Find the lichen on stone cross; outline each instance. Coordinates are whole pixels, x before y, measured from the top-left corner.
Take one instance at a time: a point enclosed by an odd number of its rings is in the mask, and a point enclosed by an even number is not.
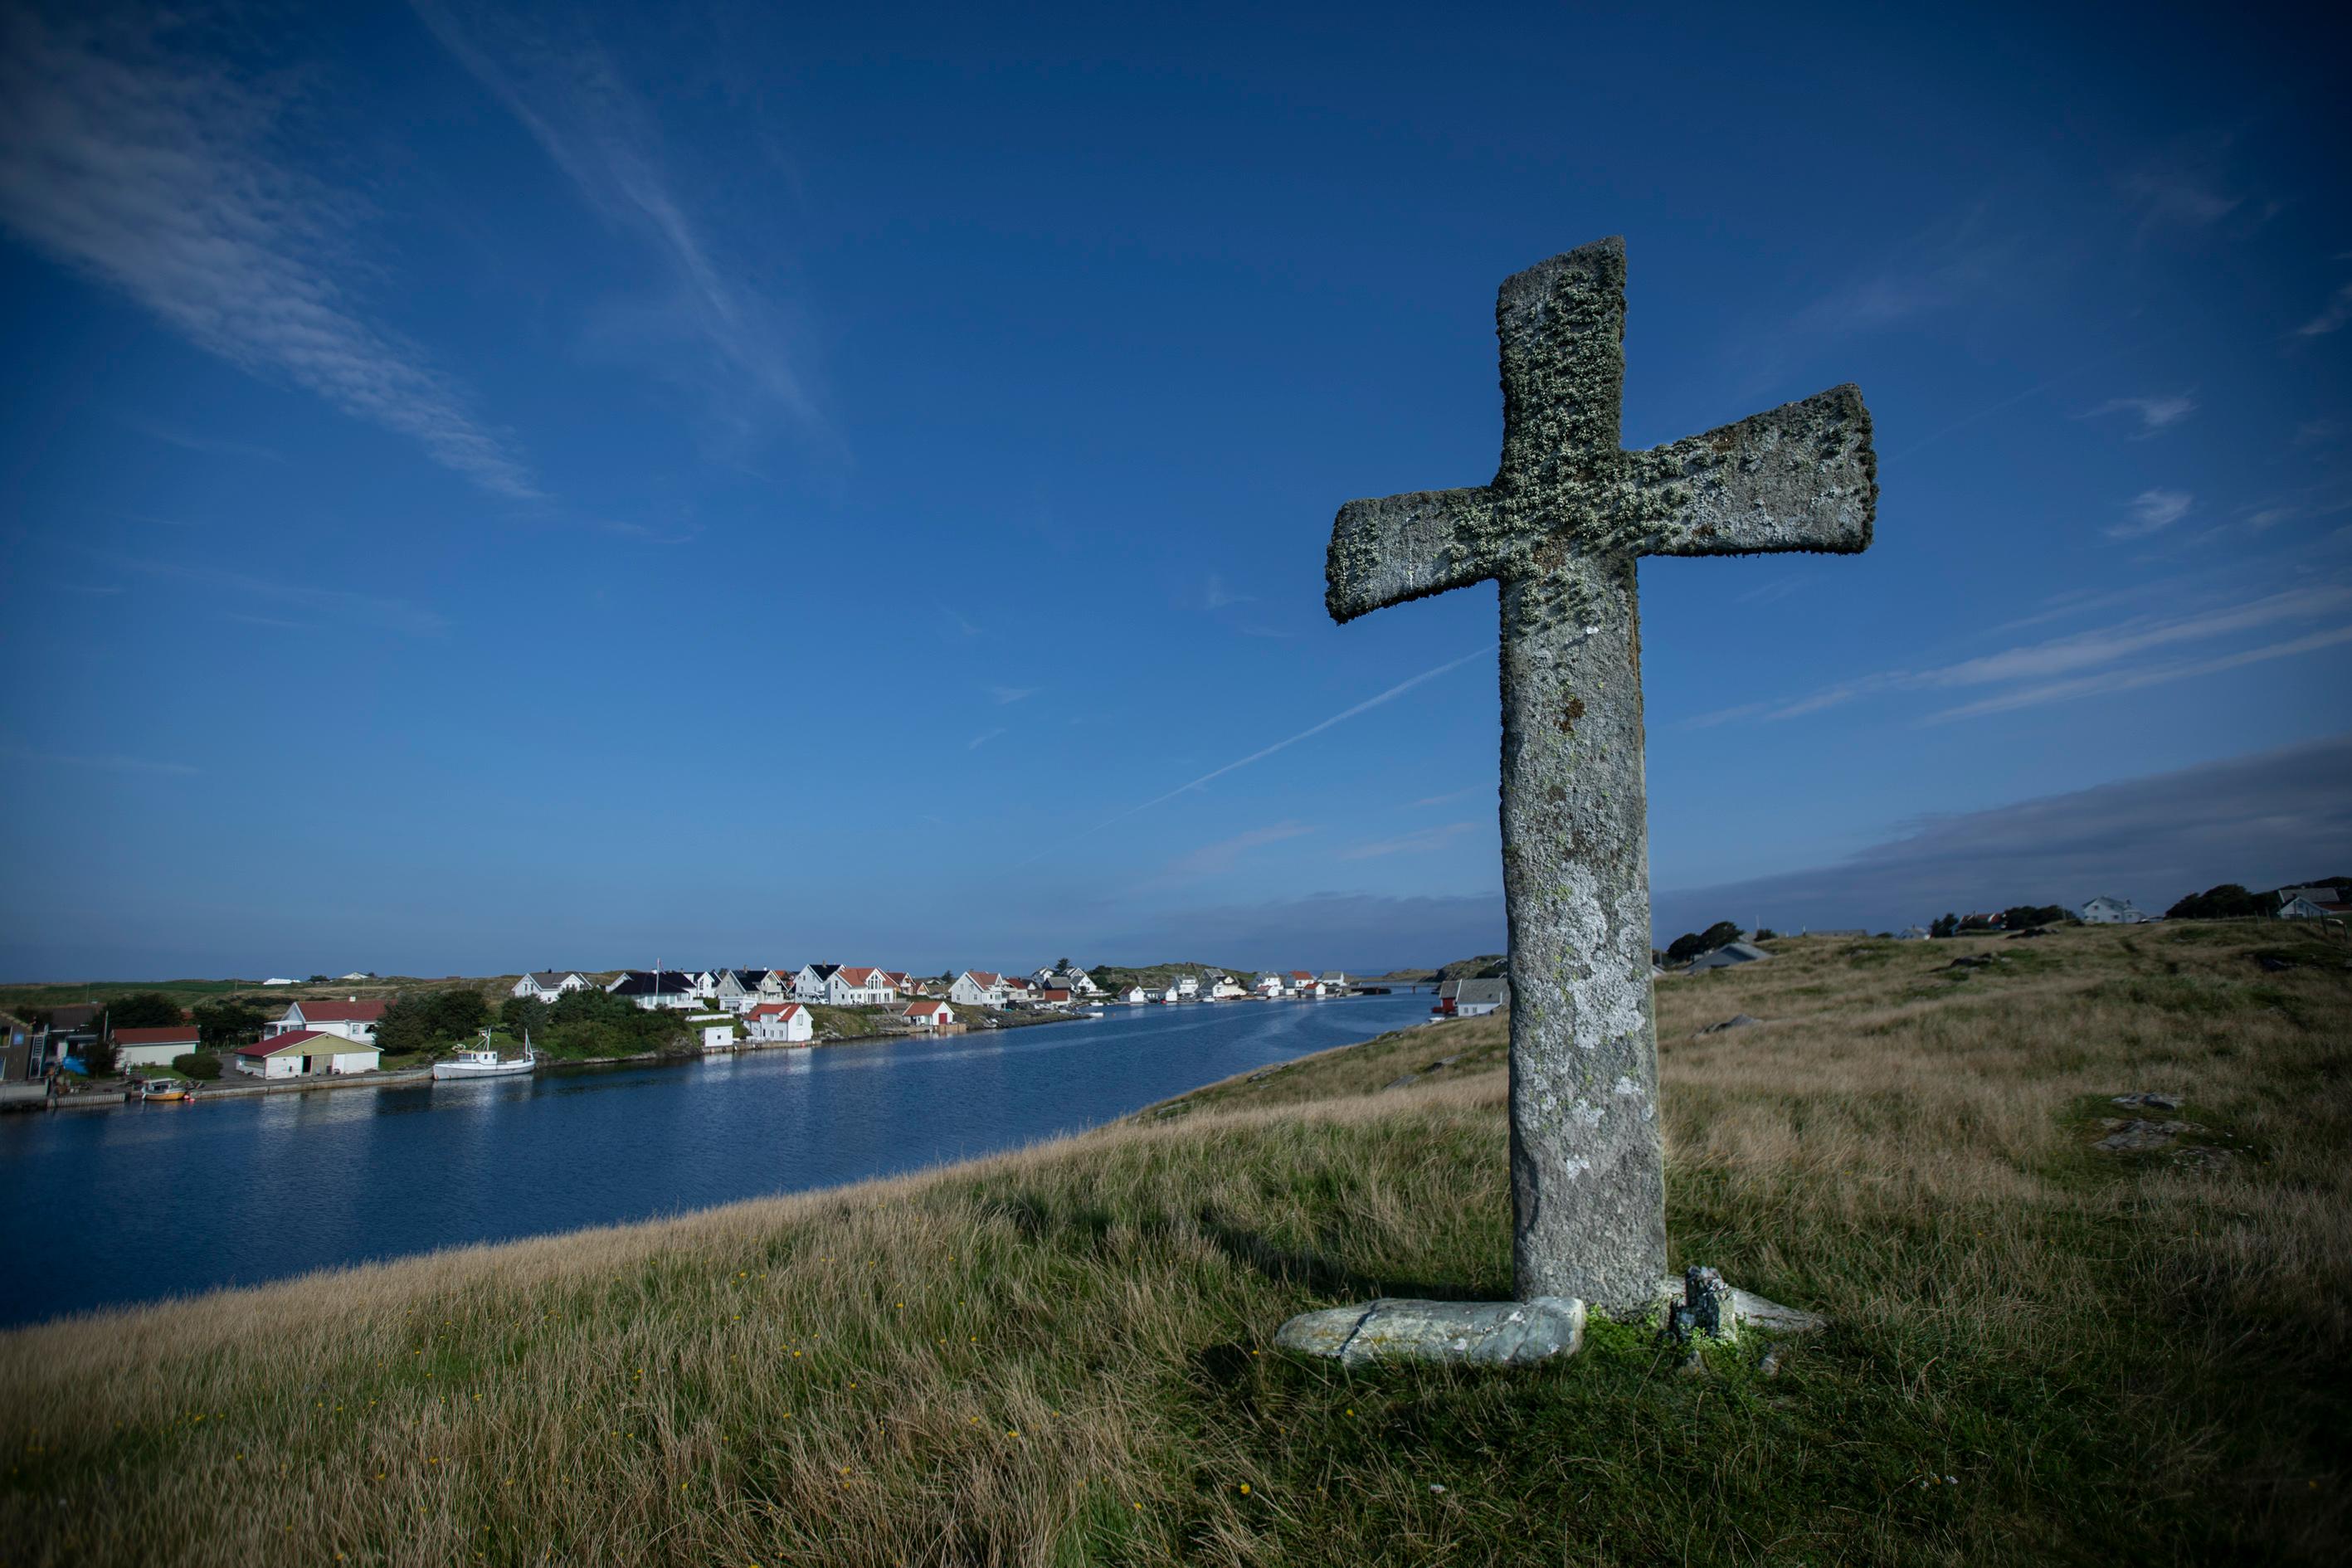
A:
[[[1511,979],[1511,1157],[1517,1299],[1577,1298],[1606,1315],[1631,1316],[1654,1307],[1666,1269],[1664,1177],[1651,984],[1647,837],[1635,568],[1642,556],[1861,551],[1869,544],[1877,493],[1869,415],[1851,384],[1700,436],[1638,453],[1620,447],[1625,252],[1614,237],[1556,257],[1505,281],[1497,300],[1505,426],[1501,462],[1490,485],[1350,502],[1339,512],[1329,552],[1328,608],[1343,624],[1371,610],[1491,579],[1500,584],[1503,714],[1501,819]]]

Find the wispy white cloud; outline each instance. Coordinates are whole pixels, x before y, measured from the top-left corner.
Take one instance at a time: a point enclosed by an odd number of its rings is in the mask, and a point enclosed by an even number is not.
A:
[[[507,440],[474,416],[467,392],[416,348],[363,315],[350,283],[346,216],[331,197],[276,158],[268,148],[281,105],[219,66],[171,52],[169,22],[143,31],[47,25],[19,7],[0,19],[0,220],[38,250],[120,290],[190,342],[252,371],[288,377],[351,416],[418,441],[434,460],[495,495],[533,499],[539,488]]]
[[[1203,607],[1212,611],[1235,605],[1251,602],[1253,596],[1230,590],[1220,574],[1210,574],[1203,591]]]
[[[1008,705],[1019,702],[1034,694],[1041,689],[1033,687],[1020,688],[1003,685],[990,685],[986,689],[992,700],[1000,705]]]
[[[123,773],[180,776],[198,774],[202,770],[184,763],[147,759],[117,753],[88,754],[49,752],[16,746],[0,747],[0,754],[16,762],[43,766],[53,766]]]
[[[2182,645],[2228,637],[2294,621],[2319,619],[2352,609],[2352,587],[2317,584],[2188,615],[2139,618],[1927,668],[1893,669],[1849,679],[1793,700],[1753,701],[1696,716],[1679,727],[1702,728],[1743,721],[1771,722],[1799,718],[1874,696],[2003,685],[2016,689],[1937,712],[1933,720],[1973,717],[2033,704],[2135,688],[2164,679],[2237,667],[2225,659],[2161,667],[2144,663],[2126,671],[2105,668]],[[2239,663],[2260,661],[2231,654]]]
[[[1403,854],[1426,852],[1444,848],[1458,837],[1475,828],[1479,824],[1467,820],[1422,829],[1394,837],[1356,845],[1339,852],[1339,859],[1354,860]]]
[[[1416,675],[1302,731],[1214,769],[1165,793],[1113,816],[1061,840],[1055,854],[1074,843],[1248,766],[1382,705],[1424,683],[1495,651],[1492,644]],[[1042,852],[1019,864],[1024,867],[1044,858]]]
[[[1493,784],[1472,784],[1448,793],[1420,798],[1412,803],[1414,807],[1423,808],[1448,803],[1475,795],[1494,793],[1496,787]]]
[[[2196,410],[2198,405],[2189,394],[2112,398],[2089,411],[2081,417],[2095,418],[2116,413],[2130,413],[2137,418],[2140,427],[2134,438],[2145,438],[2180,422]]]
[[[2352,321],[2352,283],[2347,283],[2336,289],[2320,312],[2296,328],[2294,335],[2301,337],[2312,337],[2331,334],[2342,329]]]
[[[2104,531],[2108,537],[2120,540],[2144,537],[2169,527],[2189,513],[2194,499],[2189,492],[2160,488],[2152,488],[2142,492],[2128,503],[2129,521],[2109,526]]]
[[[2110,670],[2070,679],[2032,685],[1929,714],[1919,722],[1934,724],[2045,704],[2147,688],[2352,643],[2352,626],[2342,626],[2299,637],[2213,658]]]
[[[806,430],[830,435],[806,385],[786,314],[714,246],[709,226],[682,194],[654,110],[629,84],[615,58],[590,35],[582,14],[562,10],[537,20],[462,0],[410,0],[416,16],[454,59],[513,114],[604,222],[635,237],[659,261],[670,286],[668,297],[616,328],[614,339],[638,339],[666,359],[670,373],[706,393],[713,415],[741,426],[747,395],[784,410]]]
[[[2205,227],[2221,220],[2241,206],[2243,199],[2218,190],[2209,175],[2174,164],[2144,167],[2124,180],[2124,193],[2141,212],[2143,230],[2158,226]]]
[[[1769,580],[1736,595],[1738,602],[1763,604],[1774,602],[1808,585],[1809,578],[1792,575]]]
[[[183,583],[228,599],[295,606],[341,625],[367,626],[411,636],[436,636],[446,630],[446,621],[438,612],[401,599],[280,581],[205,566],[129,557],[110,558],[123,568],[153,577]],[[276,624],[257,616],[261,624]]]
[[[967,744],[967,750],[976,750],[1009,731],[1004,728],[1000,727],[988,730],[973,737]]]
[[[130,428],[156,441],[184,450],[211,455],[240,457],[281,463],[286,461],[285,454],[272,447],[249,442],[203,436],[140,419],[125,418],[122,422]]]
[[[1317,830],[1311,826],[1295,821],[1284,821],[1202,846],[1171,861],[1164,873],[1168,878],[1185,879],[1216,875],[1230,870],[1245,852],[1269,845],[1309,835]]]

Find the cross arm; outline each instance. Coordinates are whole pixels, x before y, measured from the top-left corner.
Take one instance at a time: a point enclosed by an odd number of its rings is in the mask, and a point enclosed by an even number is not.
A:
[[[1857,552],[1870,544],[1878,491],[1871,419],[1857,387],[1850,384],[1712,431],[1632,456],[1632,468],[1647,510],[1659,519],[1646,531],[1641,552],[1647,554],[1692,555],[1800,551]]]
[[[1496,568],[1492,541],[1498,521],[1491,490],[1481,488],[1408,493],[1346,503],[1337,515],[1327,563],[1327,606],[1334,620],[1342,624],[1375,609],[1466,585],[1495,574]]]

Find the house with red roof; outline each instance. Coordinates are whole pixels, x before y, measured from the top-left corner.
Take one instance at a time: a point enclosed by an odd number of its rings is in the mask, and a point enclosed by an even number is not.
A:
[[[949,1003],[934,1000],[919,1000],[908,1003],[900,1010],[901,1015],[912,1027],[919,1029],[934,1029],[956,1024],[956,1018]]]
[[[373,1046],[375,1029],[389,1004],[382,1000],[362,1001],[354,996],[346,1001],[318,1000],[292,1003],[283,1016],[265,1026],[264,1039],[306,1030],[333,1035],[363,1046]]]
[[[112,1033],[119,1069],[125,1071],[140,1068],[170,1067],[176,1057],[197,1052],[201,1047],[200,1031],[194,1024],[163,1026],[117,1028]]]
[[[898,1001],[898,993],[880,969],[867,966],[841,966],[827,978],[825,1002],[836,1006],[887,1005]]]
[[[950,988],[950,1000],[969,1007],[1001,1006],[1010,994],[1006,977],[994,972],[965,971],[959,974]]]
[[[751,1039],[764,1044],[803,1045],[813,1042],[814,1020],[807,1005],[800,1003],[768,1002],[756,1005],[744,1015],[744,1022]]]
[[[373,1047],[323,1029],[299,1028],[278,1033],[236,1049],[233,1059],[236,1070],[270,1079],[357,1073],[375,1070],[380,1066],[380,1052]]]

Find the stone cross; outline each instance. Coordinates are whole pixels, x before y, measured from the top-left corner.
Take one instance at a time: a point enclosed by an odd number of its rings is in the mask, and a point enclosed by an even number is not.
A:
[[[1496,301],[1505,429],[1499,469],[1490,485],[1350,502],[1339,511],[1328,555],[1327,605],[1335,620],[1490,579],[1501,584],[1501,823],[1511,983],[1510,1109],[1516,1294],[1522,1302],[1565,1297],[1621,1318],[1654,1309],[1667,1276],[1657,1058],[1652,998],[1646,812],[1636,567],[1642,556],[1861,551],[1870,543],[1877,491],[1869,414],[1851,384],[1702,435],[1637,453],[1620,448],[1625,259],[1622,239],[1609,238],[1552,258],[1505,280]]]

